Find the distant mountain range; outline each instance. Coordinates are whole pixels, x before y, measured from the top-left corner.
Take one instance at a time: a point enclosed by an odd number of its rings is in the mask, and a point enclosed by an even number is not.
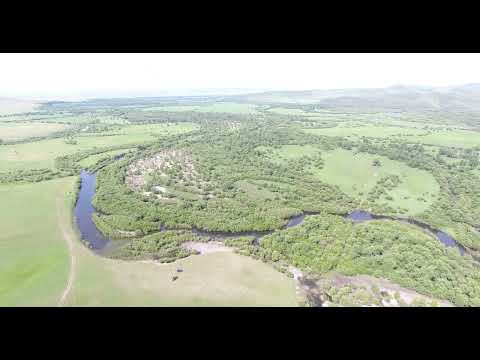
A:
[[[99,98],[80,101],[52,101],[42,102],[45,108],[58,109],[70,106],[86,109],[93,107],[109,107],[163,105],[169,105],[187,103],[200,103],[216,101],[224,101],[278,105],[311,105],[319,109],[332,109],[350,111],[443,111],[460,112],[480,112],[480,84],[468,84],[460,86],[441,87],[411,86],[398,85],[385,88],[361,89],[346,89],[254,92],[239,94],[233,89],[222,93],[222,89],[214,90],[198,90],[182,95],[169,95],[165,92],[153,97],[107,98]]]
[[[467,85],[448,87],[433,87],[405,86],[399,85],[385,88],[371,89],[341,89],[297,91],[274,91],[236,96],[237,101],[257,103],[315,104],[320,108],[331,108],[367,110],[433,110],[456,111],[480,111],[480,84],[467,84]]]
[[[28,100],[9,98],[4,97],[0,97],[0,115],[19,113],[33,111],[36,109],[37,105],[34,101]]]

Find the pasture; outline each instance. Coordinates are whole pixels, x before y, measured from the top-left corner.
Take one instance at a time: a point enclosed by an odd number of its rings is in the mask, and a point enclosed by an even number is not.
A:
[[[400,177],[401,183],[390,191],[378,201],[387,203],[393,207],[400,207],[408,210],[407,215],[422,214],[435,199],[439,191],[439,185],[431,174],[425,171],[409,167],[403,163],[380,156],[359,153],[355,155],[353,152],[341,149],[338,149],[321,154],[325,164],[323,169],[312,169],[317,177],[324,182],[334,185],[338,185],[342,191],[352,196],[362,199],[366,198],[368,192],[372,190],[379,179],[388,175],[396,175]],[[373,166],[374,159],[380,159],[381,166]],[[385,196],[390,196],[393,200],[387,200]],[[425,198],[424,202],[418,198]]]
[[[343,125],[339,125],[333,128],[307,129],[303,131],[319,135],[343,137],[367,137],[384,138],[394,136],[398,138],[399,136],[404,137],[410,140],[413,135],[427,135],[426,131],[414,128],[405,128],[390,126],[361,125],[355,126],[348,126],[351,124],[347,124]]]
[[[66,126],[62,124],[50,123],[42,123],[38,122],[32,123],[17,122],[13,123],[0,123],[0,139],[6,141],[21,140],[26,138],[35,137],[39,137],[48,135],[55,132],[60,131],[66,128]]]
[[[396,140],[401,139],[407,142],[418,143],[429,145],[468,148],[480,146],[480,132],[456,129],[451,127],[438,125],[434,126],[419,123],[415,127],[413,122],[404,122],[405,126],[399,126],[401,122],[397,121],[393,126],[379,123],[375,125],[367,124],[352,126],[348,123],[344,123],[331,128],[304,129],[305,132],[320,135],[353,138],[367,137],[378,138],[391,138]]]
[[[454,147],[465,148],[470,148],[480,146],[480,132],[460,130],[451,130],[445,131],[437,131],[430,134],[426,136],[420,137],[415,137],[414,141],[426,144],[435,145]]]
[[[2,230],[0,234],[0,306],[51,306],[56,304],[67,281],[69,269],[69,256],[67,246],[58,227],[57,220],[56,199],[72,190],[72,178],[54,180],[33,184],[9,185],[0,185],[0,226]]]
[[[309,156],[313,155],[320,154],[320,149],[312,145],[285,145],[278,149],[269,147],[258,147],[257,149],[265,151],[269,159],[274,162],[281,163],[286,163],[288,160],[302,157],[303,156]]]
[[[278,272],[271,267],[257,260],[230,252],[220,252],[193,256],[167,264],[148,262],[111,260],[94,255],[85,248],[77,250],[79,258],[78,277],[72,292],[67,301],[67,305],[84,306],[297,306],[294,280]],[[171,281],[174,275],[180,276],[176,281]],[[182,273],[175,272],[178,267],[183,269]]]

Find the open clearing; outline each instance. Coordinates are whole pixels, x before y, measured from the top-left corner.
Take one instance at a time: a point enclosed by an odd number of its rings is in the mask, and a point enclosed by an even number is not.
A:
[[[67,300],[67,304],[87,306],[254,306],[297,306],[294,281],[262,262],[230,252],[217,252],[193,256],[168,264],[158,264],[151,262],[132,262],[99,258],[83,247],[79,252],[79,265],[77,279],[73,291]],[[180,277],[175,281],[171,281],[174,275]],[[176,268],[183,268],[181,273],[176,272]]]
[[[45,136],[52,133],[65,129],[66,125],[51,123],[0,123],[0,139],[5,140],[19,140],[31,137],[36,137]]]
[[[0,306],[51,306],[56,304],[67,281],[69,269],[69,256],[67,246],[57,225],[57,217],[55,200],[57,191],[63,194],[72,190],[72,178],[60,179],[35,184],[13,185],[0,185],[0,226],[2,230],[0,234]]]
[[[410,136],[417,135],[426,134],[426,131],[418,129],[412,128],[391,127],[383,126],[375,126],[371,125],[350,127],[339,125],[336,127],[331,128],[309,129],[305,129],[306,132],[320,135],[344,137],[348,137],[352,136],[359,137],[365,136],[366,137],[374,137],[381,138],[393,136],[404,136],[410,139]]]
[[[435,132],[426,136],[422,137],[414,137],[412,141],[420,142],[426,144],[447,146],[465,148],[469,148],[477,146],[480,146],[480,132],[457,130],[454,131],[445,131]]]
[[[398,175],[402,181],[395,189],[386,192],[394,199],[389,201],[384,198],[379,199],[384,202],[388,202],[392,207],[400,207],[408,209],[407,215],[414,215],[423,212],[434,200],[439,190],[439,186],[432,175],[425,171],[412,168],[400,162],[391,160],[381,156],[376,156],[360,153],[355,155],[353,152],[341,149],[336,150],[324,153],[322,156],[325,162],[324,169],[314,169],[317,176],[323,181],[330,184],[339,186],[341,190],[350,195],[360,198],[364,197],[375,185],[379,179],[387,175]],[[381,162],[381,166],[373,166],[373,161],[378,158]],[[416,198],[421,196],[427,201],[420,201]]]
[[[320,149],[314,146],[310,145],[285,145],[280,148],[276,149],[271,147],[258,147],[257,149],[265,151],[268,157],[273,161],[279,163],[284,163],[291,159],[299,158],[303,156],[309,156],[316,155],[321,153]]]

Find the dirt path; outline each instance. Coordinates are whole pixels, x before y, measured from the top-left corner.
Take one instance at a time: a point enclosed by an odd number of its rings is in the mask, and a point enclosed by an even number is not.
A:
[[[233,252],[234,250],[233,248],[225,246],[221,242],[215,241],[211,241],[206,243],[200,242],[189,241],[183,243],[182,247],[189,250],[195,250],[199,252],[199,255],[202,255],[219,252]],[[163,266],[173,264],[169,262],[162,262],[155,260],[140,260],[137,262],[144,263],[153,264],[159,266]],[[119,259],[115,261],[125,261]],[[179,260],[175,260],[173,263],[177,262]],[[194,254],[189,256],[195,256]]]
[[[67,283],[58,302],[58,306],[63,306],[73,286],[73,284],[76,274],[76,258],[74,252],[74,238],[70,231],[67,220],[64,215],[66,215],[63,203],[64,199],[62,194],[58,194],[56,200],[57,222],[62,235],[67,244],[70,256],[70,269],[68,278]]]
[[[187,241],[189,242],[185,242],[181,245],[188,250],[193,250],[198,251],[201,255],[210,253],[219,252],[224,252],[226,251],[229,252],[234,250],[230,247],[225,246],[222,242],[218,242],[212,241],[205,243],[201,242]]]

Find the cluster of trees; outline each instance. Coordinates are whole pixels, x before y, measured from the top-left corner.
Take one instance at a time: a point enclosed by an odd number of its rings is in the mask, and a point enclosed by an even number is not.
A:
[[[49,180],[55,178],[75,175],[75,172],[67,170],[59,170],[47,168],[42,168],[38,169],[22,169],[5,172],[0,172],[0,183],[32,182],[37,182]]]
[[[188,231],[165,231],[160,233],[149,235],[131,242],[113,252],[110,256],[113,258],[119,258],[129,260],[154,260],[162,262],[172,262],[196,253],[181,246],[183,242],[189,241],[202,242],[207,241],[203,238]]]
[[[385,195],[387,200],[394,200],[386,194],[387,192],[392,190],[398,186],[402,181],[398,175],[386,175],[377,181],[377,182],[370,192],[369,191],[367,200],[373,203],[377,201],[381,196]]]
[[[364,274],[387,278],[403,286],[434,297],[446,299],[460,306],[470,305],[480,306],[480,269],[477,263],[468,255],[462,257],[457,249],[445,247],[435,239],[414,228],[391,221],[374,221],[357,225],[345,220],[341,217],[329,214],[308,217],[301,226],[275,232],[263,238],[257,251],[258,257],[269,262],[285,261],[307,272],[322,274],[332,271],[337,271],[346,275]]]
[[[174,229],[194,226],[203,230],[236,232],[272,230],[283,226],[287,218],[304,211],[317,211],[321,209],[327,209],[335,213],[344,213],[354,208],[358,203],[335,187],[322,183],[309,173],[308,169],[313,165],[322,166],[323,162],[317,157],[306,157],[294,163],[275,164],[257,148],[261,146],[280,146],[284,144],[304,144],[308,139],[301,132],[256,125],[252,127],[247,126],[236,131],[220,133],[210,129],[203,129],[200,136],[191,136],[185,135],[167,139],[136,153],[135,159],[144,158],[166,149],[179,149],[191,155],[196,171],[200,174],[199,178],[208,183],[208,191],[215,196],[207,198],[199,193],[199,183],[180,187],[176,182],[179,178],[178,173],[165,174],[168,178],[163,180],[168,189],[178,190],[174,195],[174,201],[164,201],[155,197],[146,197],[127,188],[125,184],[126,160],[107,166],[99,172],[97,180],[97,190],[94,200],[95,209],[112,216],[105,220],[113,226],[121,223],[115,220],[115,216],[128,216],[132,218],[130,229],[145,231],[145,220],[156,222]],[[242,189],[239,182],[256,183],[256,188],[265,190],[273,195],[266,198],[258,197]],[[316,142],[322,144],[322,140]]]
[[[77,145],[78,143],[78,141],[72,137],[67,137],[64,142],[67,144],[72,145]]]

